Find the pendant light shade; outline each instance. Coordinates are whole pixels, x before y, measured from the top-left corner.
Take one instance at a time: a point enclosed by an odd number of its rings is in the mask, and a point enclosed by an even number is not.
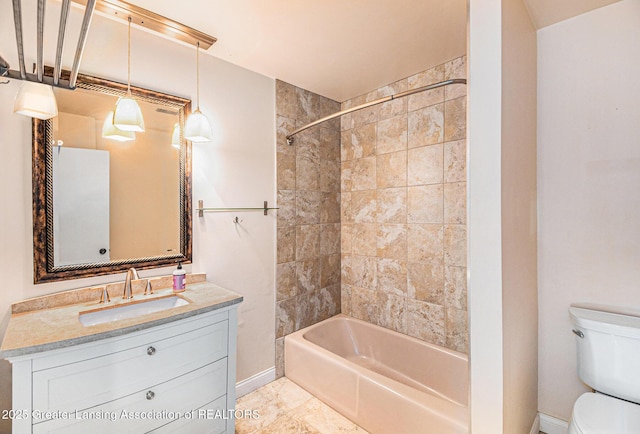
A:
[[[103,126],[102,133],[102,137],[106,139],[114,140],[122,142],[135,140],[135,132],[131,131],[123,131],[116,127],[113,123],[114,112],[110,112],[105,119]]]
[[[196,103],[196,109],[188,118],[185,127],[185,139],[198,143],[204,142],[208,142],[212,140],[212,132],[210,124],[207,118],[201,113],[199,105],[199,50],[200,44],[198,40],[196,44],[196,82],[197,86]]]
[[[172,134],[171,144],[174,148],[179,149],[180,149],[181,145],[180,134],[180,128],[179,123],[175,123]]]
[[[198,109],[188,117],[185,128],[185,138],[197,143],[212,141],[212,131],[208,120]]]
[[[119,129],[123,131],[144,132],[145,128],[141,110],[135,98],[133,98],[130,87],[131,55],[131,16],[128,19],[128,67],[127,92],[125,96],[118,99],[115,106],[113,118],[113,124]]]
[[[14,113],[33,117],[44,120],[52,118],[58,115],[57,103],[51,86],[35,82],[25,81],[20,88],[16,96],[14,107]]]
[[[144,132],[145,128],[141,110],[136,100],[128,92],[127,96],[120,97],[116,103],[113,118],[113,125],[122,131],[139,132]]]

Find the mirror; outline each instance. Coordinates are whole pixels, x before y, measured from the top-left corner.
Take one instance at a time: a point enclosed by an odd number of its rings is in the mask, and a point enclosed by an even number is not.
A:
[[[75,91],[54,87],[59,113],[57,117],[44,121],[33,118],[33,166],[34,282],[39,283],[109,274],[133,267],[140,269],[191,261],[191,147],[181,134],[185,119],[190,110],[190,100],[140,88],[130,88],[141,108],[146,131],[135,133],[134,140],[120,141],[104,136],[105,121],[114,107],[118,98],[126,93],[126,85],[95,77],[79,74]],[[51,75],[52,70],[48,68],[44,73]]]

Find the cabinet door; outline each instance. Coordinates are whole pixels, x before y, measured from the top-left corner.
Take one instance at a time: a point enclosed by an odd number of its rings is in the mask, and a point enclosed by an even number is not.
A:
[[[62,434],[111,433],[139,433],[148,432],[168,424],[186,419],[184,415],[204,406],[210,402],[226,402],[226,389],[227,359],[225,358],[166,382],[149,387],[117,400],[81,411],[68,412],[58,412],[58,418],[35,424],[33,428],[33,434],[50,433]]]
[[[33,373],[33,411],[71,411],[82,410],[123,397],[152,385],[164,382],[226,356],[227,352],[228,321],[223,321],[193,331],[154,341],[136,347],[106,355],[39,371]]]

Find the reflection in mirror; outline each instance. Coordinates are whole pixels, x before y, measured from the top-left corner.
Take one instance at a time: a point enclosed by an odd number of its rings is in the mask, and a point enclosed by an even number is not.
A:
[[[179,150],[171,146],[173,127],[179,120],[178,113],[144,101],[139,104],[145,117],[146,129],[141,133],[130,133],[133,139],[125,141],[103,136],[105,121],[110,128],[116,97],[83,90],[54,89],[60,111],[53,123],[53,139],[59,146],[52,147],[53,175],[54,265],[70,265],[149,256],[156,256],[179,252]]]
[[[191,260],[190,146],[182,137],[181,132],[190,104],[189,100],[132,87],[144,115],[145,131],[136,133],[121,132],[112,128],[111,117],[116,101],[127,90],[125,85],[80,74],[76,90],[55,89],[59,115],[48,121],[34,120],[33,142],[34,162],[34,281],[39,282],[84,277],[121,271],[130,267],[145,268]]]

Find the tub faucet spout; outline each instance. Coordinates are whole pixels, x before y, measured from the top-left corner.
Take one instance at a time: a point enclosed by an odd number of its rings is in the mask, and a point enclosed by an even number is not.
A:
[[[127,272],[124,285],[123,299],[129,299],[133,298],[132,285],[132,280],[138,280],[139,278],[138,274],[135,268],[130,268]]]

